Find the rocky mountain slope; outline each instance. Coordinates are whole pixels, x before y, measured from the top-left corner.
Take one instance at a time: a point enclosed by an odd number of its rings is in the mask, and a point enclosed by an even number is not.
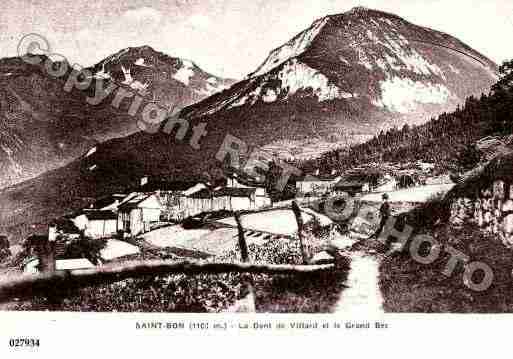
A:
[[[325,17],[314,22],[312,26],[272,52],[260,67],[247,78],[219,96],[213,96],[190,108],[187,114],[188,118],[206,118],[210,123],[220,118],[239,118],[241,127],[273,128],[265,134],[266,142],[258,143],[289,156],[307,157],[326,149],[369,138],[383,128],[395,125],[422,123],[441,112],[451,110],[471,94],[479,95],[495,82],[497,67],[493,62],[450,35],[412,24],[395,15],[363,8],[356,8],[346,13]]]
[[[165,107],[172,105],[179,108],[189,105],[229,86],[234,80],[227,80],[208,74],[189,61],[167,56],[148,47],[125,49],[111,56],[89,69],[93,75],[90,88],[83,91],[76,89],[70,92],[63,90],[70,71],[63,77],[50,76],[44,65],[47,58],[43,56],[40,64],[32,65],[19,58],[0,59],[0,165],[2,169],[0,176],[0,188],[35,176],[43,172],[60,166],[83,154],[96,143],[115,137],[127,136],[139,130],[136,119],[128,114],[127,105],[111,106],[115,92],[99,104],[93,106],[86,101],[86,97],[94,94],[95,83],[101,78],[105,88],[112,82],[132,90],[144,97],[146,102],[154,102]]]
[[[233,84],[235,80],[221,78],[204,71],[190,60],[172,57],[157,51],[148,46],[124,49],[98,63],[91,69],[95,77],[112,80],[118,83],[126,85],[135,90],[143,96],[148,97],[165,107],[172,106],[182,108],[228,88]]]
[[[28,65],[19,58],[0,59],[0,166],[2,170],[0,177],[0,187],[34,176],[44,171],[48,168],[59,166],[74,158],[89,147],[94,144],[94,140],[73,129],[76,121],[83,117],[82,113],[83,101],[73,93],[68,95],[63,89],[64,83],[49,76],[41,65]],[[74,113],[80,115],[78,119],[72,115]]]
[[[257,147],[284,156],[311,156],[327,150],[331,146],[340,146],[362,141],[371,137],[382,129],[394,125],[423,123],[440,113],[456,107],[468,96],[488,91],[496,79],[496,65],[485,57],[449,35],[414,25],[394,15],[367,9],[356,8],[347,13],[325,17],[281,47],[271,52],[269,58],[253,73],[233,86],[183,110],[180,115],[188,124],[186,137],[180,142],[175,139],[176,130],[169,134],[163,132],[156,134],[140,133],[100,145],[95,153],[82,162],[88,167],[95,167],[98,178],[123,175],[136,177],[143,173],[161,174],[167,176],[196,176],[217,166],[215,155],[228,134],[243,140],[250,147]],[[194,127],[203,124],[207,133],[201,140],[201,149],[196,151],[190,144]],[[164,123],[163,128],[171,127]]]

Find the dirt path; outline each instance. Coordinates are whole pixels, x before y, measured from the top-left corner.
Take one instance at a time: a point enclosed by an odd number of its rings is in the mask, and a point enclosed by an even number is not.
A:
[[[378,284],[378,273],[379,261],[376,255],[369,254],[364,250],[356,250],[350,254],[351,259],[350,270],[346,283],[347,288],[342,291],[340,298],[335,308],[335,312],[350,314],[374,314],[385,313],[382,306],[383,300]]]

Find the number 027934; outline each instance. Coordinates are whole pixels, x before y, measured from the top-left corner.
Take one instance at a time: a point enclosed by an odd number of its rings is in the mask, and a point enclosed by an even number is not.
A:
[[[15,348],[19,348],[26,347],[31,348],[40,346],[40,340],[37,338],[11,338],[9,341],[9,346]]]

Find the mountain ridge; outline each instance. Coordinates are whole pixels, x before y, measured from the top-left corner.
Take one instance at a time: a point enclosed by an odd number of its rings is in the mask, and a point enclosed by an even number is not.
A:
[[[418,124],[441,112],[453,110],[470,95],[479,95],[496,80],[497,65],[459,40],[445,33],[412,24],[398,16],[379,11],[366,9],[363,17],[361,10],[319,18],[308,28],[283,45],[274,49],[257,70],[228,90],[222,96],[214,95],[184,109],[183,116],[190,120],[200,118],[215,119],[242,115],[233,109],[239,107],[244,115],[254,112],[261,112],[260,117],[265,118],[270,106],[282,106],[283,127],[290,128],[287,117],[292,119],[320,116],[304,126],[314,128],[317,122],[326,121],[324,125],[306,133],[311,137],[325,137],[335,133],[344,138],[347,132],[362,133],[358,141],[370,138],[382,129],[407,123]],[[277,151],[288,146],[283,154],[289,157],[298,155],[297,151],[330,145],[330,141],[318,141],[305,147],[297,135],[290,143],[289,133],[284,133],[281,139],[277,139],[268,147]],[[344,121],[328,120],[338,113],[345,117]],[[283,49],[286,56],[279,57],[275,54]],[[289,106],[283,103],[291,97],[295,97]],[[301,107],[309,107],[302,114]],[[409,42],[409,38],[415,38],[416,42]],[[307,38],[306,43],[296,42]],[[308,103],[313,97],[314,103]]]
[[[270,51],[268,56],[264,62],[253,72],[248,75],[248,77],[253,77],[257,74],[261,73],[263,68],[267,62],[271,62],[270,60],[280,49],[286,52],[284,49],[289,46],[293,46],[298,40],[304,40],[305,36],[310,41],[309,46],[322,31],[329,21],[340,21],[351,15],[355,15],[364,19],[373,18],[369,15],[374,15],[382,16],[404,22],[410,25],[440,34],[440,35],[453,38],[449,34],[427,27],[416,25],[395,14],[390,13],[383,11],[369,8],[361,6],[357,6],[348,11],[343,13],[331,14],[317,19],[306,29],[298,33],[290,40],[282,45],[275,48]],[[494,67],[498,66],[495,63],[485,56],[480,54],[480,59],[468,53],[463,52],[463,54],[472,57],[484,65],[490,65]],[[294,52],[296,53],[295,57],[299,56],[307,50],[307,46],[300,46],[301,50]],[[281,61],[268,68],[268,71],[284,62],[285,61]],[[459,43],[467,48],[472,52],[476,52],[471,48],[462,42]]]
[[[49,58],[44,55],[38,55],[41,62],[37,64],[30,64],[17,57],[0,59],[0,129],[0,163],[4,171],[0,176],[0,187],[8,186],[65,164],[84,153],[95,144],[113,138],[126,136],[138,131],[137,119],[128,114],[124,104],[117,106],[112,105],[114,94],[110,95],[97,105],[91,105],[87,100],[87,96],[95,93],[95,84],[99,81],[105,81],[104,89],[112,82],[136,91],[148,101],[159,103],[161,107],[177,108],[189,105],[230,85],[234,80],[220,78],[204,71],[191,62],[191,69],[183,70],[188,65],[186,60],[169,56],[154,50],[148,46],[123,49],[85,70],[92,73],[93,78],[89,87],[84,90],[73,89],[69,91],[65,90],[66,80],[70,74],[70,64],[66,63],[68,69],[67,73],[60,77],[51,76],[45,66]],[[186,75],[177,75],[177,79],[172,78],[181,71]],[[56,66],[62,62],[55,62],[50,66]],[[152,84],[145,84],[145,80],[151,80]],[[141,66],[145,61],[151,66]],[[183,83],[190,78],[191,84]],[[136,57],[135,61],[130,61],[131,57]],[[125,66],[126,73],[121,69]],[[108,75],[112,71],[113,76]],[[143,61],[135,64],[139,60]]]

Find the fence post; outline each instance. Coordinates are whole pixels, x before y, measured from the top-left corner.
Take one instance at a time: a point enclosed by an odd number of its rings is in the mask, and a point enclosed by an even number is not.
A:
[[[238,230],[238,241],[241,252],[242,262],[248,262],[249,260],[248,250],[246,241],[244,235],[244,230],[242,226],[240,218],[240,213],[236,211],[234,215]]]
[[[300,248],[302,256],[303,264],[307,264],[307,257],[303,240],[303,222],[301,214],[301,211],[296,201],[292,201],[292,209],[295,216],[298,228],[298,236],[300,244]]]
[[[244,291],[244,297],[241,299],[239,307],[237,311],[242,312],[256,312],[255,297],[255,292],[254,288],[252,284],[252,276],[244,272],[241,276],[242,288]],[[249,257],[247,245],[244,234],[244,230],[241,223],[240,216],[240,212],[235,212],[234,217],[237,224],[238,232],[238,241],[241,252],[241,257],[243,263],[249,262]]]

